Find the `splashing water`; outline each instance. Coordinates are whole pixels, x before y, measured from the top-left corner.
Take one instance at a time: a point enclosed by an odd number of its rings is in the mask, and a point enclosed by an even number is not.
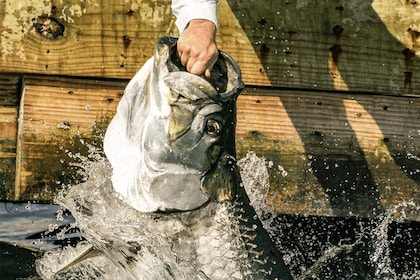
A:
[[[111,172],[109,164],[105,159],[94,156],[84,157],[89,168],[85,170],[92,183],[84,186],[87,188],[77,188],[77,194],[69,190],[57,197],[57,202],[69,208],[75,216],[79,228],[93,239],[102,241],[98,247],[109,254],[92,256],[74,266],[67,269],[67,264],[84,253],[93,246],[85,242],[81,242],[75,248],[68,246],[60,250],[47,252],[37,263],[38,274],[45,279],[175,279],[194,279],[191,277],[199,277],[202,273],[194,268],[195,265],[179,261],[173,252],[169,243],[162,237],[153,233],[154,221],[133,209],[126,206],[121,200],[111,197],[112,189],[108,174]],[[114,252],[126,249],[123,243],[118,244],[119,240],[113,237],[117,236],[131,246],[135,246],[141,253],[136,252],[136,256],[141,256],[141,261],[137,260],[137,267],[128,270],[119,259],[121,255]],[[168,230],[177,231],[175,222],[173,228]],[[123,212],[124,220],[121,220],[121,212]],[[66,272],[55,274],[63,269]],[[97,161],[90,161],[93,157]]]
[[[420,207],[411,202],[405,202],[394,206],[385,213],[379,217],[377,224],[373,231],[371,232],[372,236],[373,244],[372,262],[375,268],[375,279],[393,280],[394,279],[420,279],[420,271],[418,266],[416,271],[411,274],[398,275],[398,273],[392,267],[392,254],[390,246],[396,240],[389,232],[391,223],[403,223],[406,218],[406,213],[409,211],[415,211],[417,214],[420,210]]]
[[[272,163],[250,151],[246,156],[238,161],[243,182],[254,208],[261,218],[265,228],[283,253],[286,262],[290,267],[295,279],[363,279],[388,280],[405,279],[409,280],[420,279],[420,242],[418,238],[418,223],[407,222],[406,213],[420,213],[420,207],[411,202],[400,203],[374,219],[370,220],[345,218],[341,219],[324,217],[311,217],[297,216],[293,217],[276,214],[274,209],[265,203],[265,197],[269,190],[269,176],[268,169],[274,167]],[[405,247],[413,246],[412,254],[405,252],[404,264],[397,263],[393,248],[402,242],[406,242]],[[341,228],[346,227],[345,232],[352,231],[354,236],[350,238]],[[292,243],[296,244],[297,249],[287,243],[292,239],[296,239]],[[399,237],[389,231],[398,231]],[[401,270],[401,266],[406,266],[405,270]],[[288,176],[283,171],[282,176]],[[337,241],[332,241],[339,235]],[[335,227],[336,222],[341,226]],[[340,260],[345,263],[339,265]],[[302,228],[304,233],[299,234]],[[328,236],[322,237],[322,233]],[[324,228],[328,228],[327,233]],[[314,231],[319,231],[317,235]],[[404,231],[407,226],[408,230]]]
[[[404,279],[411,280],[420,279],[419,241],[416,236],[419,225],[415,223],[409,224],[404,218],[407,211],[420,211],[420,207],[410,202],[398,205],[373,220],[347,218],[279,215],[265,203],[265,197],[269,189],[269,180],[268,169],[274,165],[251,152],[238,161],[243,183],[251,202],[267,231],[284,255],[285,262],[290,268],[295,279],[361,279],[384,280]],[[154,234],[154,225],[139,213],[134,213],[119,200],[110,196],[112,187],[108,177],[111,171],[107,160],[91,146],[89,156],[72,155],[80,163],[74,163],[84,171],[84,177],[93,179],[93,184],[102,188],[93,188],[91,184],[77,191],[77,203],[73,204],[75,196],[71,189],[63,191],[57,198],[57,202],[71,208],[76,212],[76,226],[104,243],[95,246],[108,254],[92,256],[61,274],[55,275],[67,263],[92,245],[82,241],[75,247],[67,246],[60,250],[50,251],[37,261],[37,272],[45,279],[209,279],[195,265],[180,258],[174,251],[171,244],[162,236]],[[134,269],[118,265],[118,258],[114,253],[116,247],[125,248],[126,244],[112,244],[107,241],[107,237],[116,235],[128,244],[134,244],[141,252],[141,265]],[[397,263],[396,248],[405,240],[407,232],[412,235],[409,241],[413,248],[406,257],[403,265]],[[95,223],[91,223],[88,219],[77,216],[78,211],[87,213],[92,212],[91,218],[95,219]],[[168,231],[175,232],[180,230],[181,225],[174,221]],[[118,211],[124,211],[124,221],[119,221]]]

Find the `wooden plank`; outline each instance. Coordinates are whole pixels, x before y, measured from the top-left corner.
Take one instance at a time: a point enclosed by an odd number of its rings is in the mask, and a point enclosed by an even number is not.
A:
[[[241,66],[245,82],[249,85],[264,86],[274,86],[299,89],[355,91],[396,95],[419,95],[420,81],[420,64],[418,60],[420,48],[420,19],[417,15],[418,3],[414,1],[396,1],[390,0],[376,1],[356,0],[352,1],[328,0],[324,1],[296,0],[280,1],[270,0],[263,3],[256,1],[222,0],[219,4],[219,15],[218,46],[236,59]],[[0,41],[1,45],[0,72],[30,73],[130,79],[153,53],[156,40],[159,36],[177,34],[170,8],[170,0],[121,1],[115,0],[100,0],[26,1],[0,0]]]
[[[20,94],[19,89],[21,77],[18,75],[14,75],[0,74],[0,105],[4,107],[15,107],[19,106]]]
[[[243,70],[246,83],[252,85],[266,85],[264,74],[268,77],[271,85],[296,88],[390,93],[394,94],[410,93],[419,94],[419,63],[417,63],[419,51],[418,36],[419,17],[415,15],[418,3],[410,1],[292,1],[266,1],[262,4],[257,1],[227,0],[234,15],[220,16],[222,47],[237,58]],[[243,46],[249,42],[253,45],[253,50],[259,59],[259,63],[254,59],[255,55]],[[246,36],[235,36],[239,31],[245,32]],[[257,69],[261,63],[265,67]]]
[[[55,77],[45,78],[37,76],[26,78],[22,123],[22,130],[21,159],[22,165],[17,175],[20,182],[19,199],[51,200],[57,192],[63,186],[76,183],[82,179],[77,167],[73,166],[79,160],[69,155],[79,154],[87,157],[89,153],[89,145],[95,147],[100,151],[102,147],[102,139],[106,128],[111,118],[115,113],[117,102],[122,95],[125,85],[124,81],[106,81],[102,83],[97,80],[74,79]],[[48,85],[53,79],[56,86]]]
[[[247,88],[245,95],[241,95],[238,102],[237,147],[239,157],[244,157],[248,151],[254,151],[257,155],[265,157],[272,166],[269,170],[271,192],[268,199],[280,213],[303,213],[319,215],[352,216],[371,217],[399,203],[410,201],[420,204],[420,172],[419,168],[420,154],[420,133],[418,122],[420,115],[420,99],[356,94],[335,94],[331,93],[251,88]],[[410,218],[418,220],[419,213],[411,213]]]
[[[420,114],[420,99],[413,97],[397,97],[382,95],[323,92],[254,87],[247,87],[238,100],[236,141],[238,158],[246,159],[249,151],[266,159],[271,193],[266,197],[279,213],[301,213],[319,215],[371,217],[405,201],[411,201],[420,205],[420,173],[419,169],[420,151],[420,131],[418,125]],[[20,168],[17,173],[21,188],[17,191],[20,200],[50,200],[62,185],[74,184],[83,180],[74,164],[78,159],[69,157],[69,153],[88,156],[90,143],[100,152],[102,145],[102,137],[120,99],[127,80],[94,80],[66,77],[30,76],[26,79],[22,123]],[[420,213],[409,213],[407,218],[417,220]]]
[[[19,107],[20,93],[20,76],[16,75],[8,75],[0,74],[0,200],[14,198],[14,189],[16,168],[15,167],[17,134],[17,119]]]
[[[1,71],[25,73],[54,74],[78,76],[110,77],[115,78],[121,77],[130,78],[154,52],[155,42],[159,35],[170,34],[174,28],[174,19],[170,15],[170,0],[158,1],[149,0],[136,3],[129,1],[108,0],[98,1],[74,1],[70,0],[58,1],[21,1],[18,5],[12,0],[3,0],[0,6],[1,60]]]
[[[16,131],[17,127],[16,123],[17,115],[17,108],[7,108],[0,106],[0,175],[0,200],[9,199],[14,199],[14,189],[15,175],[16,141]]]

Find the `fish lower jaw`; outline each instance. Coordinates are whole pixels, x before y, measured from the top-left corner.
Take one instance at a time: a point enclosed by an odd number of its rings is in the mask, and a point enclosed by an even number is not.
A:
[[[196,209],[202,206],[208,202],[210,198],[202,189],[202,183],[201,174],[192,175],[189,173],[181,174],[165,173],[158,176],[151,178],[136,181],[135,185],[126,182],[113,180],[113,185],[115,190],[119,195],[122,200],[135,209],[141,212],[148,213],[160,211],[163,212],[188,211]]]

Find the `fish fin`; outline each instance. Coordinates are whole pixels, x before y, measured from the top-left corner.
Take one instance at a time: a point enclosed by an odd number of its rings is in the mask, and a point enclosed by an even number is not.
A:
[[[101,254],[102,253],[93,246],[91,244],[85,248],[84,249],[81,253],[76,256],[71,260],[65,264],[63,264],[60,268],[59,267],[55,273],[56,274],[63,272],[73,266],[87,259],[95,257]]]

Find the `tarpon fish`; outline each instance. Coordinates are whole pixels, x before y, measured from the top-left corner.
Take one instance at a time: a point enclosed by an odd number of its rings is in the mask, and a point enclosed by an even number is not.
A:
[[[235,158],[235,137],[236,99],[244,87],[239,68],[231,57],[220,51],[218,60],[213,68],[210,79],[188,73],[181,64],[176,54],[176,37],[162,37],[158,41],[155,53],[129,83],[105,136],[104,149],[112,170],[101,165],[95,169],[87,182],[73,187],[64,198],[58,199],[58,203],[70,210],[87,241],[78,248],[65,250],[47,255],[38,264],[38,272],[44,277],[65,278],[71,275],[82,275],[100,279],[291,279],[290,274],[279,252],[267,233],[252,206],[242,184]],[[51,267],[51,259],[60,259],[55,267]]]

